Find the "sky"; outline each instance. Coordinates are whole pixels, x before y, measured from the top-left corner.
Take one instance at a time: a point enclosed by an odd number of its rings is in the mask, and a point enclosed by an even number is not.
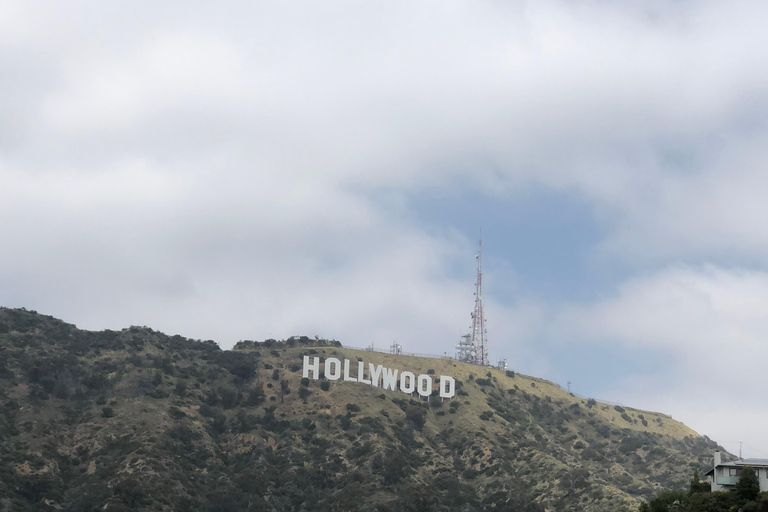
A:
[[[478,239],[482,233],[485,307],[490,357],[522,373],[547,378],[578,394],[669,414],[736,453],[742,440],[745,456],[768,456],[768,382],[763,384],[768,356],[768,63],[768,4],[758,0],[471,0],[147,2],[0,0],[0,306],[30,308],[91,330],[141,325],[230,347],[239,340],[315,335],[358,347],[401,344],[407,353],[450,354],[471,323]]]

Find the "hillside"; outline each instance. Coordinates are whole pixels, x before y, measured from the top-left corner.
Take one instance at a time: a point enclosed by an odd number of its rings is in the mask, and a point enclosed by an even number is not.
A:
[[[283,342],[242,342],[232,351],[221,351],[216,344],[167,335],[142,326],[115,331],[90,332],[31,311],[4,309],[0,309],[0,510],[127,510],[432,511],[442,510],[477,511],[607,511],[636,510],[639,502],[666,488],[685,487],[694,468],[707,468],[716,444],[663,414],[611,406],[572,396],[548,381],[440,359],[419,358],[345,349],[336,342],[297,337]],[[418,397],[354,382],[302,379],[303,355],[364,361],[421,374],[454,376],[457,396],[445,402],[435,396],[426,402]]]

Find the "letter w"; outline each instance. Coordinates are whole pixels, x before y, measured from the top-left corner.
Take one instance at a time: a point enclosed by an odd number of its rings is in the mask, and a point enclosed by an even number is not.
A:
[[[397,383],[397,379],[399,370],[395,369],[389,369],[384,366],[382,375],[383,381],[383,388],[388,389],[393,391],[396,390]]]

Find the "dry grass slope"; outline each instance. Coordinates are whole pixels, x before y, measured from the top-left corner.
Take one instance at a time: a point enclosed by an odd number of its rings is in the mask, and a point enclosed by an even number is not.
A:
[[[347,349],[329,341],[297,338],[283,342],[243,342],[233,351],[222,351],[213,343],[166,335],[141,326],[118,331],[87,332],[53,318],[22,310],[0,309],[0,510],[159,510],[478,511],[606,511],[635,510],[639,501],[663,489],[685,486],[693,468],[705,468],[715,444],[664,414],[615,407],[574,397],[548,381],[440,359],[418,358]],[[357,359],[418,374],[451,375],[457,379],[457,396],[450,400],[429,400],[354,382],[301,380],[303,355],[350,359],[355,370]]]

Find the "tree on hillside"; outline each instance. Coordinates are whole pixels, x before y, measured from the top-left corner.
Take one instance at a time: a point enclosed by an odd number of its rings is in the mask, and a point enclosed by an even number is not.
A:
[[[671,511],[702,512],[768,512],[768,492],[760,492],[757,474],[753,468],[745,465],[733,491],[711,491],[708,483],[699,480],[698,471],[694,471],[693,477],[690,482],[690,492],[686,493],[680,490],[667,490],[662,492],[654,499],[640,504],[637,512],[667,512]]]
[[[735,486],[735,491],[739,499],[743,501],[755,501],[760,492],[760,489],[758,477],[754,469],[750,466],[745,466],[742,470],[741,474]]]
[[[654,499],[650,502],[647,508],[640,510],[654,512],[665,512],[675,510],[683,510],[688,497],[687,492],[676,490],[667,490],[662,492]]]
[[[692,495],[696,493],[709,492],[711,489],[711,485],[708,481],[700,481],[698,469],[695,469],[693,475],[690,485],[689,495]]]

